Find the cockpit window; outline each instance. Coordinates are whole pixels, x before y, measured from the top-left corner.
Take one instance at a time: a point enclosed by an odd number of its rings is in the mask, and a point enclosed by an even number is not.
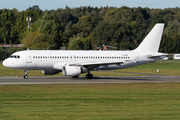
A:
[[[20,56],[18,55],[12,55],[8,58],[20,58]]]

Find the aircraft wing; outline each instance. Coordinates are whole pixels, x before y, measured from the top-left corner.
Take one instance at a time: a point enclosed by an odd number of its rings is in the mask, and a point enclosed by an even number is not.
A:
[[[119,61],[112,61],[108,62],[99,62],[87,63],[83,63],[79,65],[86,67],[84,68],[95,68],[101,66],[105,66],[109,65],[116,64],[120,65],[124,63],[125,62]]]

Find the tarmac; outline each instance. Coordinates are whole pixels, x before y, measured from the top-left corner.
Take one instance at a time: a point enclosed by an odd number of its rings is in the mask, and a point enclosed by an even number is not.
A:
[[[0,85],[17,84],[73,84],[90,83],[155,83],[172,82],[180,82],[180,76],[174,76],[156,75],[152,75],[150,76],[103,76],[95,77],[92,79],[87,79],[83,76],[78,78],[74,78],[61,76],[54,76],[48,77],[50,76],[37,77],[29,76],[29,78],[27,79],[22,78],[24,77],[0,77]]]

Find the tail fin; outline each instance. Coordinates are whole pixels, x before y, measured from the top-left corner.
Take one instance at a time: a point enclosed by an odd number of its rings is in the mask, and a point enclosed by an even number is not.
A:
[[[146,37],[141,43],[135,50],[136,51],[143,51],[154,52],[158,52],[159,48],[162,35],[164,26],[164,23],[157,23],[149,33]]]

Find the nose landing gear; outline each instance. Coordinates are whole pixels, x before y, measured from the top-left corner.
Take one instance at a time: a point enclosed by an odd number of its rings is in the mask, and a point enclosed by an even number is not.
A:
[[[25,75],[24,76],[23,75],[24,79],[28,79],[28,70],[23,70],[25,71]]]

